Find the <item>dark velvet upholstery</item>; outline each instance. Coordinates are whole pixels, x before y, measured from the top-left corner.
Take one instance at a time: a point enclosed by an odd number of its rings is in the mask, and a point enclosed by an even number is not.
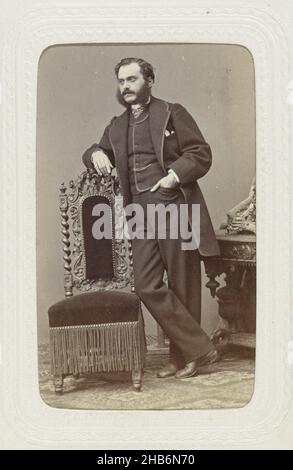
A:
[[[140,306],[138,297],[134,293],[130,293],[110,290],[111,291],[91,292],[74,296],[62,300],[51,306],[48,311],[49,317],[49,323],[50,327],[70,326],[79,325],[88,325],[110,323],[137,321]]]
[[[100,204],[105,204],[111,208],[110,200],[107,197],[98,195],[90,196],[85,199],[82,204],[82,226],[84,239],[84,243],[86,267],[86,279],[97,279],[101,278],[105,280],[109,280],[114,278],[113,256],[112,247],[112,238],[108,239],[104,238],[99,240],[93,237],[92,229],[95,221],[97,221],[99,217],[92,215],[92,212],[95,205]],[[110,212],[109,225],[112,234],[112,218]],[[100,215],[104,218],[103,214]]]

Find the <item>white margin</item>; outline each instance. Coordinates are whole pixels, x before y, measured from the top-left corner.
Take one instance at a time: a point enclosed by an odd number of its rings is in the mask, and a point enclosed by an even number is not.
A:
[[[266,448],[274,438],[282,446],[277,437],[289,416],[292,397],[292,370],[287,362],[288,344],[292,337],[292,286],[291,282],[292,266],[290,220],[293,182],[290,161],[293,155],[290,134],[290,111],[287,100],[290,77],[288,39],[279,21],[270,13],[250,7],[241,7],[241,2],[209,2],[209,9],[201,2],[150,2],[147,7],[131,0],[124,9],[122,2],[87,2],[61,0],[57,2],[27,2],[10,31],[5,31],[2,61],[2,76],[1,217],[2,221],[1,248],[2,279],[0,285],[2,302],[1,325],[2,360],[1,373],[1,403],[2,425],[13,431],[17,439],[29,448],[145,449]],[[41,400],[38,387],[36,289],[36,206],[35,183],[36,155],[36,96],[38,60],[43,50],[53,44],[78,43],[102,43],[106,42],[179,42],[240,44],[248,48],[254,57],[256,77],[257,177],[257,338],[255,391],[251,402],[243,408],[230,410],[158,411],[111,411],[69,410],[50,408]]]

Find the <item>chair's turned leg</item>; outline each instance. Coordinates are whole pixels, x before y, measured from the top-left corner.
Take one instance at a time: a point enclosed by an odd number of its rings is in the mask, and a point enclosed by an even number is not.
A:
[[[142,383],[142,378],[143,374],[142,369],[133,369],[132,372],[132,380],[133,386],[136,391],[141,391]]]
[[[57,393],[61,394],[63,391],[63,375],[61,374],[57,375],[54,375],[53,381],[55,389],[55,393]]]

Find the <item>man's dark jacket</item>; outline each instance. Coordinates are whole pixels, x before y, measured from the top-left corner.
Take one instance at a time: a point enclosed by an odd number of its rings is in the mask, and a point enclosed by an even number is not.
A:
[[[191,212],[191,204],[200,204],[200,238],[199,251],[202,256],[214,256],[219,254],[219,249],[205,201],[198,185],[197,180],[206,174],[212,164],[212,154],[209,146],[205,141],[195,121],[183,106],[177,103],[174,104],[152,97],[149,106],[149,114],[150,130],[155,151],[165,175],[168,169],[173,169],[180,180],[180,188]],[[91,156],[94,151],[100,148],[107,154],[112,163],[116,167],[122,192],[124,205],[131,204],[131,197],[128,172],[128,152],[127,148],[128,136],[128,110],[122,114],[112,119],[111,123],[106,127],[100,142],[90,147],[83,155],[83,162],[87,167],[92,168]]]

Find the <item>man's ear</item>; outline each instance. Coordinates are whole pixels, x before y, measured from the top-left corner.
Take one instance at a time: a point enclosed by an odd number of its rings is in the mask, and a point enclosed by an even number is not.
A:
[[[148,85],[150,89],[153,85],[154,83],[154,82],[150,77],[148,80]]]

